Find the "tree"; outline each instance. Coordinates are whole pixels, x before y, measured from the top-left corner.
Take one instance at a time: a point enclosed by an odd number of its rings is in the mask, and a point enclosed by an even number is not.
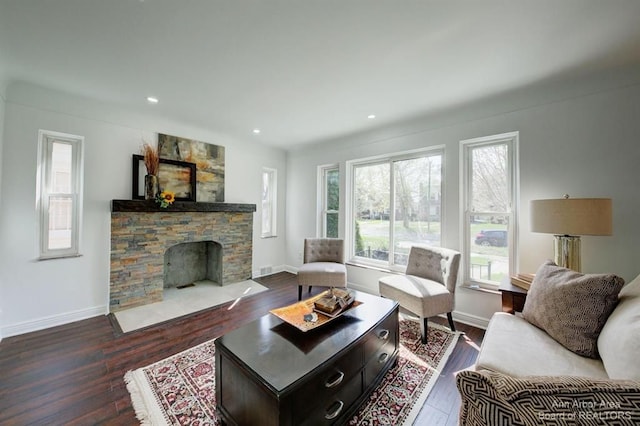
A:
[[[475,148],[471,151],[472,155],[473,168],[472,185],[472,207],[473,211],[484,212],[507,212],[509,208],[509,201],[507,159],[507,147],[504,145],[491,145]]]
[[[390,207],[389,168],[389,163],[367,165],[355,169],[355,175],[356,189],[355,193],[356,199],[356,214],[361,215],[365,212],[369,212],[369,217],[373,218],[374,214],[388,212]]]
[[[360,222],[356,221],[355,225],[355,251],[357,255],[361,255],[364,251],[364,244],[362,236],[361,236],[359,223]]]

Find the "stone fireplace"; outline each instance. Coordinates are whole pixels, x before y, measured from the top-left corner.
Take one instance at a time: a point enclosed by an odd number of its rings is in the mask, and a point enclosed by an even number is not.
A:
[[[160,209],[154,202],[133,200],[113,200],[111,221],[110,311],[114,312],[163,300],[163,288],[184,285],[197,280],[205,279],[224,285],[251,279],[253,212],[257,211],[254,204],[176,202],[167,209]]]

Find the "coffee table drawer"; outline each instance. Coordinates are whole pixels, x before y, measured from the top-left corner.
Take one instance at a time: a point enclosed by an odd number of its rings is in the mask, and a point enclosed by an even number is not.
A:
[[[334,364],[313,375],[308,382],[304,384],[298,389],[293,397],[293,404],[295,412],[294,417],[305,414],[315,409],[317,405],[330,399],[330,396],[340,392],[353,377],[360,372],[363,358],[363,345],[358,345],[336,361]]]
[[[362,375],[360,373],[354,377],[342,386],[340,390],[325,399],[322,400],[322,404],[318,406],[308,414],[294,419],[294,424],[307,425],[323,425],[342,424],[344,421],[344,414],[349,411],[352,405],[362,393]],[[311,398],[307,403],[313,402],[313,395]]]
[[[364,384],[365,388],[371,386],[378,377],[378,374],[387,367],[394,357],[396,351],[396,347],[393,341],[388,341],[370,358],[365,366],[364,373]]]
[[[365,347],[365,362],[367,362],[374,356],[378,354],[383,346],[390,344],[395,347],[398,339],[399,328],[397,314],[393,314],[388,317],[380,324],[379,324],[367,338],[364,343]]]

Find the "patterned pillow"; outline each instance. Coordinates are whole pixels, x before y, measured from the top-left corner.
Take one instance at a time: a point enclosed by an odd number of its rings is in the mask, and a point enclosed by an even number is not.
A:
[[[540,266],[531,285],[523,310],[523,317],[532,324],[544,330],[553,338],[568,349],[580,355],[592,358],[598,358],[597,339],[607,319],[617,304],[619,292],[624,284],[624,279],[612,274],[583,274],[558,266],[553,261],[548,261]]]

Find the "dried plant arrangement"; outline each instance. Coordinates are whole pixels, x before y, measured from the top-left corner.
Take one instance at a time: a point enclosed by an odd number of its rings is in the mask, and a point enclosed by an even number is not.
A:
[[[157,148],[153,147],[145,142],[141,149],[141,155],[143,155],[143,159],[145,166],[147,170],[147,174],[157,176],[159,167],[159,156]]]

